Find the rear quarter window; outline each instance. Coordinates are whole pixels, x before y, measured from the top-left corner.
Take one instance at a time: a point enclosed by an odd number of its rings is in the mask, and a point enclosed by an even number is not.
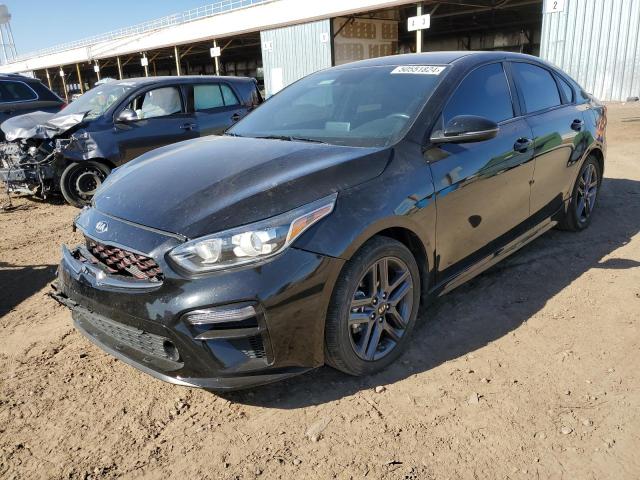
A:
[[[574,92],[572,87],[561,77],[557,76],[558,81],[561,89],[568,104],[569,103],[573,103],[575,100]]]

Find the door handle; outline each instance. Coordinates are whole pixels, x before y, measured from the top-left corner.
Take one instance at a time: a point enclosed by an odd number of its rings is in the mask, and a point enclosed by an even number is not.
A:
[[[575,131],[580,131],[582,128],[584,124],[583,120],[578,119],[574,119],[574,120],[571,125],[571,129],[572,129]]]
[[[182,125],[181,124],[180,129],[181,129],[189,131],[193,130],[196,126],[196,124],[194,123],[186,123]]]
[[[231,116],[231,120],[235,122],[236,122],[241,118],[241,114],[236,112]]]
[[[533,140],[529,138],[521,137],[516,140],[513,147],[514,151],[516,151],[522,153],[526,152],[529,148],[529,147],[533,145]]]

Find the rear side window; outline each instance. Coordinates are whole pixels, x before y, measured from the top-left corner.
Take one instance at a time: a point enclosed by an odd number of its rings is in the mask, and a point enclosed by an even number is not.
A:
[[[524,98],[526,114],[560,105],[561,101],[557,85],[551,73],[547,70],[531,64],[515,62],[512,66],[518,84]]]
[[[199,85],[194,85],[194,110],[199,111],[226,106],[230,106],[239,104],[237,98],[231,88],[224,84],[203,84]]]
[[[219,84],[208,84],[206,85],[194,85],[194,109],[197,111],[220,107],[224,106],[224,102],[221,90]]]
[[[15,102],[35,100],[38,98],[36,93],[26,84],[22,82],[0,81],[0,101],[5,102]]]
[[[506,120],[513,117],[513,107],[509,88],[502,64],[497,63],[483,66],[473,71],[464,79],[448,102],[443,114],[445,125],[454,117],[460,115],[476,115],[498,122]]]
[[[563,79],[561,77],[557,77],[561,88],[565,97],[567,101],[567,103],[573,103],[574,101],[574,94],[573,90],[569,84]]]

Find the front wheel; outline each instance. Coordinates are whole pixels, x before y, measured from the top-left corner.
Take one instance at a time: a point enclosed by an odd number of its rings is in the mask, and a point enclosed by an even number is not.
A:
[[[335,287],[327,316],[325,334],[327,363],[339,370],[352,375],[365,375],[377,372],[391,364],[405,349],[416,321],[420,299],[420,280],[418,266],[414,257],[407,247],[396,240],[384,237],[375,237],[366,243],[345,266]]]
[[[560,224],[560,228],[571,231],[580,231],[588,227],[591,222],[592,216],[595,209],[601,182],[601,173],[599,163],[595,157],[589,156],[581,167],[580,172],[573,187],[571,199],[566,213]]]
[[[79,208],[89,204],[98,187],[99,187],[110,172],[110,167],[95,161],[84,161],[77,163],[72,163],[66,167],[61,176],[60,183],[61,191],[65,199],[69,204]]]

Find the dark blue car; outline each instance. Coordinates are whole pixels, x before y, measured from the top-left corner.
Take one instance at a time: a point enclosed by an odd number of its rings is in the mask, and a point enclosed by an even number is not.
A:
[[[1,124],[6,140],[0,147],[0,179],[8,183],[10,190],[45,196],[50,193],[60,191],[69,204],[80,207],[89,203],[94,193],[113,169],[154,148],[206,135],[222,133],[262,101],[256,82],[253,78],[201,76],[197,77],[150,77],[115,81],[96,87],[83,95],[58,113],[35,112],[13,118]]]

